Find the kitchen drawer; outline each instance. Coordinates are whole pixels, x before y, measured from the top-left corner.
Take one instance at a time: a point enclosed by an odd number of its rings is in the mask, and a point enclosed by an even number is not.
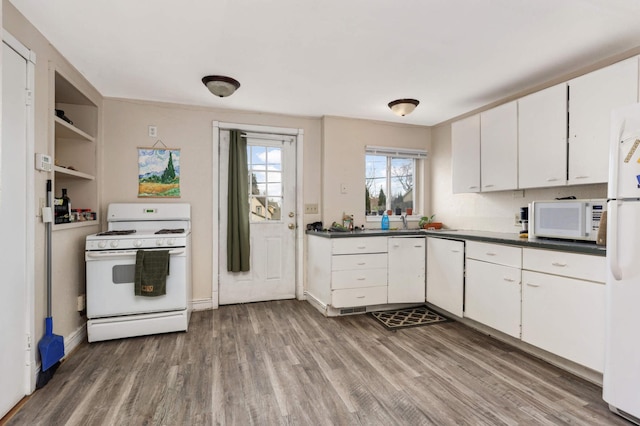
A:
[[[523,269],[574,278],[598,282],[606,282],[606,257],[563,252],[550,250],[530,249],[523,249]]]
[[[346,238],[340,238],[332,239],[332,254],[348,254],[371,253],[387,253],[387,237],[348,237]]]
[[[371,287],[350,289],[332,290],[332,306],[336,308],[341,308],[361,306],[385,304],[387,303],[387,286],[378,286],[376,287]]]
[[[381,286],[387,286],[387,267],[382,268],[354,270],[332,271],[332,289],[360,288],[364,287]]]
[[[485,243],[473,241],[466,241],[466,257],[469,258],[517,268],[520,268],[522,264],[522,248],[498,244]]]
[[[374,268],[386,267],[387,263],[387,253],[372,253],[374,254],[350,255],[342,255],[332,256],[332,271],[351,270],[360,270]]]

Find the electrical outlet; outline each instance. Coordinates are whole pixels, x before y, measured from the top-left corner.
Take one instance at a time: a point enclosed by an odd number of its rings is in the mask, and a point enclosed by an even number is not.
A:
[[[304,213],[307,214],[317,214],[318,212],[318,204],[305,204],[305,209]]]
[[[149,137],[157,137],[157,127],[158,126],[150,125],[148,127],[148,133]]]
[[[77,297],[77,311],[80,312],[84,311],[86,306],[86,302],[85,295],[83,294]]]

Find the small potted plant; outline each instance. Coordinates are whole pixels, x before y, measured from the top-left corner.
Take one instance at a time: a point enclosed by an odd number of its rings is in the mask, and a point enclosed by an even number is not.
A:
[[[429,229],[441,229],[443,225],[441,222],[436,222],[434,221],[435,215],[434,213],[434,215],[421,217],[419,221],[419,226],[420,228]]]

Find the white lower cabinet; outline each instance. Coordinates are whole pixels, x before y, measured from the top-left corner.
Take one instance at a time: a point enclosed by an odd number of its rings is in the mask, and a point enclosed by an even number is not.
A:
[[[520,338],[521,312],[521,267],[522,249],[518,247],[488,243],[468,241],[466,249],[466,264],[465,307],[464,316],[514,337]]]
[[[425,237],[388,237],[388,292],[387,297],[388,303],[422,303],[425,299]]]
[[[598,372],[602,372],[604,367],[605,299],[605,286],[603,282],[588,280],[585,277],[597,280],[603,279],[606,266],[604,257],[533,249],[523,249],[523,258],[522,331],[522,340],[536,346]]]
[[[464,242],[439,238],[427,237],[427,244],[426,301],[446,311],[459,317],[463,316],[464,282]]]
[[[465,306],[464,316],[486,325],[516,338],[520,338],[521,292],[521,270],[517,268],[489,263],[472,259],[467,259],[466,266]]]

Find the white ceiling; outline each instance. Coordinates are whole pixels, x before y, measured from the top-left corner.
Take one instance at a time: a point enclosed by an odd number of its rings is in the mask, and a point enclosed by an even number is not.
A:
[[[640,0],[252,0],[10,0],[43,34],[104,96],[308,116],[332,115],[427,125],[436,124],[640,45]],[[218,98],[209,93],[200,78],[210,74],[228,75],[240,81],[243,86],[230,98]],[[408,117],[395,117],[387,107],[388,101],[408,97],[420,100],[418,108]]]

